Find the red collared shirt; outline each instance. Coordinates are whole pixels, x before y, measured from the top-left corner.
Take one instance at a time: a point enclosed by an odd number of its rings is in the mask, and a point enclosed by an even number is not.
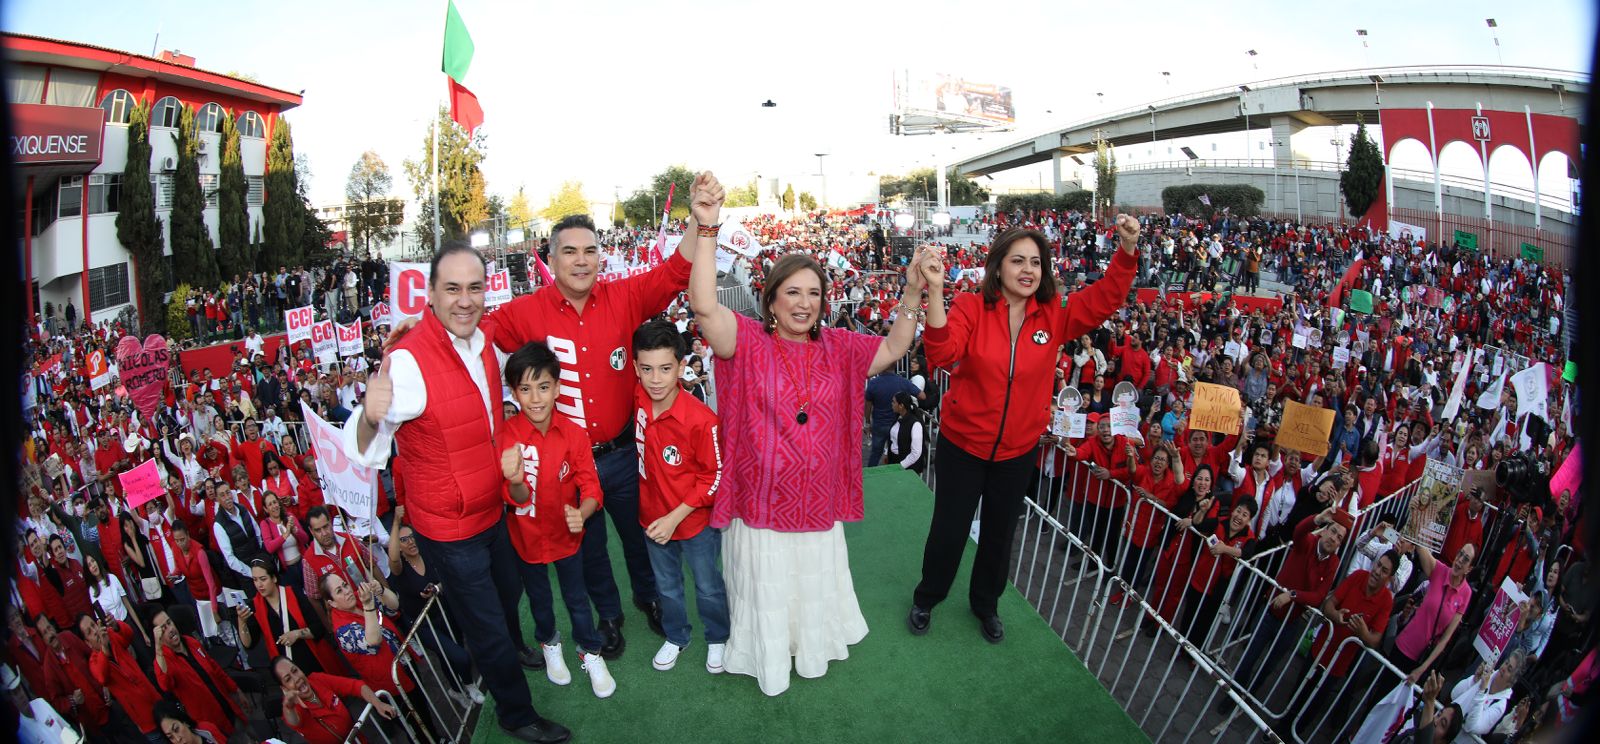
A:
[[[574,555],[580,547],[583,532],[569,532],[563,506],[580,507],[583,498],[594,498],[600,507],[603,499],[588,436],[575,423],[561,415],[553,415],[548,431],[541,433],[525,416],[519,414],[506,420],[501,432],[500,448],[519,447],[523,457],[524,481],[533,497],[528,505],[512,504],[514,509],[507,522],[514,547],[525,562],[540,564],[549,563]]]
[[[631,417],[631,391],[638,380],[632,366],[632,334],[642,322],[662,312],[677,294],[686,288],[692,264],[675,253],[662,264],[645,273],[617,281],[596,283],[581,313],[552,285],[506,304],[484,320],[496,323],[495,342],[501,350],[511,354],[529,342],[544,342],[558,357],[561,367],[561,387],[556,409],[583,427],[594,443],[607,443],[621,435]]]
[[[365,685],[361,680],[319,672],[307,674],[307,680],[317,697],[319,704],[314,706],[303,698],[296,705],[296,712],[300,719],[300,725],[290,727],[312,744],[337,744],[345,739],[354,726],[350,711],[340,697],[359,698]]]
[[[653,402],[641,386],[635,386],[636,443],[640,462],[640,525],[646,527],[684,503],[695,509],[676,527],[672,540],[682,540],[694,537],[707,525],[721,479],[723,462],[720,446],[720,418],[693,395],[679,390],[671,407],[652,420]]]

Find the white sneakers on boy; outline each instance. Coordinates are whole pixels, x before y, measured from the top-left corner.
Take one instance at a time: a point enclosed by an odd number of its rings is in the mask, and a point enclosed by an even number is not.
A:
[[[720,674],[724,672],[724,657],[726,644],[722,643],[708,644],[706,670],[712,674]]]
[[[572,681],[572,676],[564,661],[561,642],[551,644],[540,644],[545,662],[547,678],[556,685],[567,685]]]
[[[615,680],[609,672],[605,660],[597,654],[582,653],[582,667],[588,673],[594,694],[599,698],[609,698],[615,691],[617,686]]]
[[[655,655],[652,660],[652,666],[656,669],[662,671],[670,670],[674,667],[681,652],[682,648],[667,640]]]

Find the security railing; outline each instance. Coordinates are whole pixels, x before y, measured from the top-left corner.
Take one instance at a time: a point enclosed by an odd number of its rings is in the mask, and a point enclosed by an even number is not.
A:
[[[343,740],[345,744],[365,744],[375,739],[387,744],[393,740],[382,724],[383,718],[379,716],[375,705],[368,703],[354,721],[353,727]],[[374,694],[387,705],[396,706],[396,701],[387,690],[377,690]],[[405,729],[413,742],[417,740],[409,729]]]
[[[483,699],[477,688],[481,678],[473,669],[457,669],[440,646],[445,642],[460,643],[442,601],[442,590],[429,599],[406,635],[402,647],[405,651],[397,655],[391,666],[391,678],[398,692],[401,725],[412,740],[430,742],[470,740],[472,732],[468,724],[482,705]],[[408,712],[425,713],[432,726],[424,725]],[[413,690],[406,691],[406,681],[414,681]]]

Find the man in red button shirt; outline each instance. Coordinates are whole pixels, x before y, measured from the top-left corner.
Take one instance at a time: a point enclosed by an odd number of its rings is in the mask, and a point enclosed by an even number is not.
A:
[[[636,443],[641,465],[640,490],[640,523],[645,529],[649,552],[661,598],[661,611],[667,640],[651,662],[656,670],[669,671],[692,638],[682,581],[685,561],[694,577],[697,608],[707,643],[707,672],[722,673],[725,646],[730,630],[726,590],[718,565],[722,533],[708,525],[722,473],[718,416],[701,401],[683,392],[679,383],[687,348],[673,324],[658,319],[642,325],[633,335],[634,363],[640,379],[635,398]]]
[[[603,502],[622,543],[635,605],[648,614],[651,628],[662,635],[658,592],[639,521],[638,466],[631,410],[637,376],[630,366],[632,333],[642,322],[664,311],[670,301],[687,287],[691,266],[689,250],[695,241],[686,239],[672,256],[646,273],[615,281],[597,282],[603,264],[594,223],[586,214],[561,219],[552,230],[548,259],[555,283],[500,307],[490,319],[496,326],[495,343],[508,354],[531,342],[543,342],[555,353],[561,365],[561,387],[556,409],[588,431],[604,497]],[[595,545],[584,550],[585,575],[601,619],[600,629],[607,642],[607,659],[622,653],[622,606],[607,551],[604,519],[595,517],[585,527],[585,541]],[[697,229],[691,216],[686,235]]]

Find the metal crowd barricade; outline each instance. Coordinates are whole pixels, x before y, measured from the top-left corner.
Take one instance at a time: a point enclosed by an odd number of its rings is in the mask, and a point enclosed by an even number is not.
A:
[[[420,632],[426,628],[430,638],[445,636],[456,638],[448,616],[441,601],[443,592],[430,597],[419,616],[406,635],[402,646],[416,653],[400,653],[391,665],[391,676],[403,704],[400,709],[427,710],[439,732],[455,732],[450,741],[460,741],[471,734],[467,724],[483,704],[467,691],[468,685],[476,687],[482,678],[470,669],[455,669],[446,655],[436,648],[425,648]],[[431,733],[425,731],[413,733],[408,721],[405,728],[414,741],[437,742]],[[417,685],[410,694],[404,690],[402,666]]]
[[[1265,741],[1333,741],[1348,737],[1361,725],[1363,703],[1388,692],[1405,677],[1377,652],[1353,638],[1318,657],[1333,660],[1358,645],[1349,673],[1341,678],[1319,663],[1294,660],[1306,633],[1331,633],[1333,623],[1316,607],[1302,608],[1301,621],[1269,622],[1268,602],[1283,589],[1259,564],[1265,556],[1281,565],[1287,549],[1255,555],[1255,561],[1219,558],[1205,575],[1190,555],[1206,549],[1206,536],[1158,503],[1138,498],[1117,480],[1095,478],[1085,463],[1053,461],[1057,452],[1045,450],[1036,485],[1025,500],[1010,578],[1015,586],[1147,734],[1156,740]],[[1207,596],[1194,586],[1209,586],[1210,597],[1237,597],[1232,622],[1223,622],[1192,603]],[[1213,710],[1226,698],[1228,713]],[[1331,700],[1343,713],[1320,703]]]
[[[353,727],[343,740],[345,744],[361,744],[372,741],[372,735],[375,735],[377,740],[388,744],[393,741],[383,726],[379,724],[375,706],[369,702],[354,721]],[[387,690],[377,690],[374,694],[391,707],[397,705],[392,695]],[[401,718],[401,724],[411,740],[417,741],[415,734]]]

